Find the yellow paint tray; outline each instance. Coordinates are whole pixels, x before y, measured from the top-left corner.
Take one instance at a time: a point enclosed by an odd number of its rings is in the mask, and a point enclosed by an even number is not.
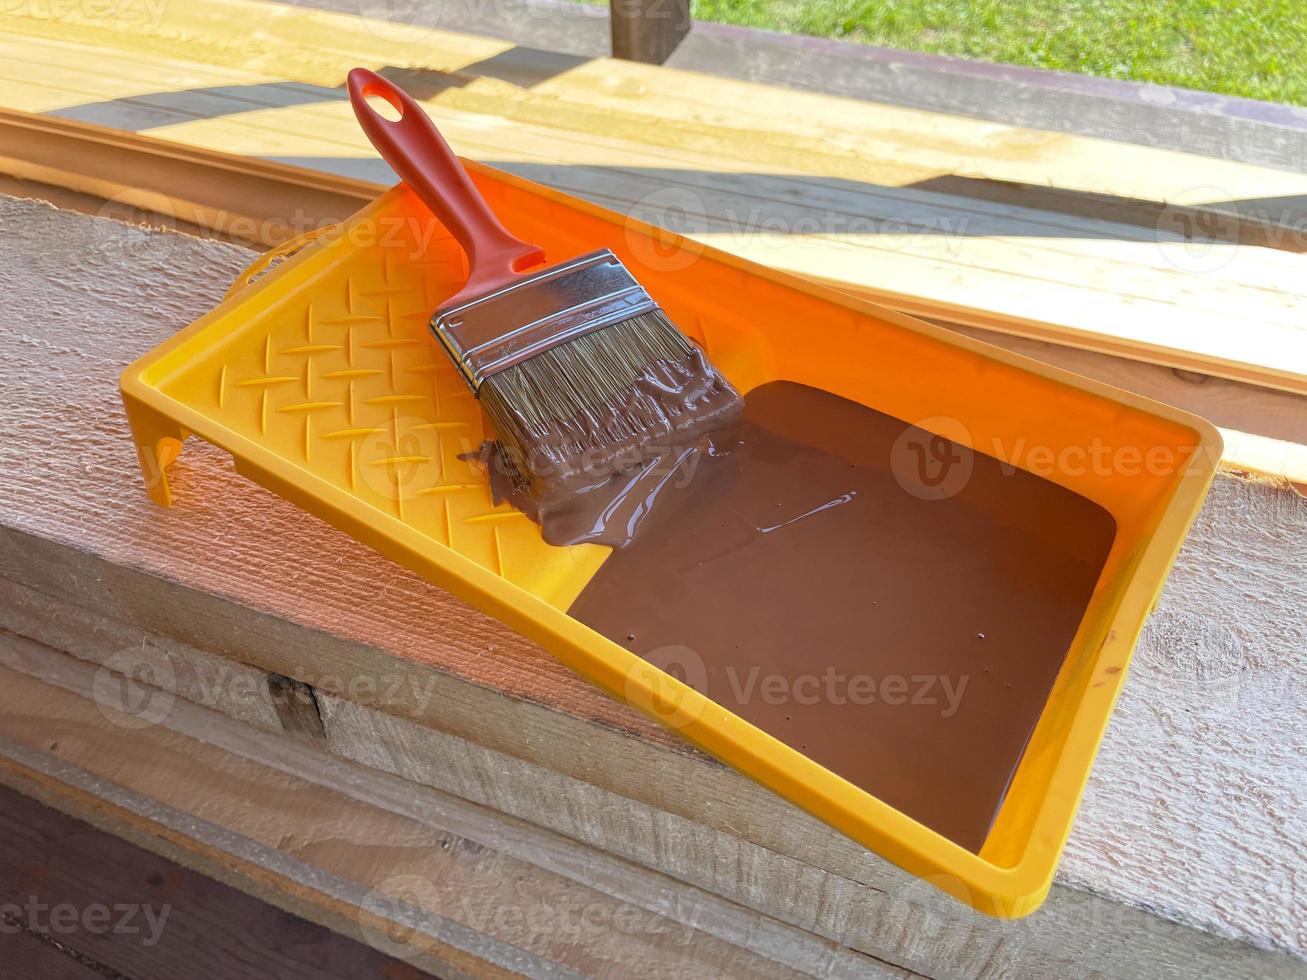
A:
[[[150,494],[161,505],[171,500],[164,469],[192,433],[232,453],[239,471],[539,642],[572,669],[866,846],[987,914],[1014,918],[1036,909],[1048,888],[1139,632],[1215,470],[1221,446],[1215,428],[1196,417],[720,252],[492,169],[469,164],[474,179],[511,232],[544,247],[551,262],[605,246],[614,250],[671,316],[743,392],[777,379],[818,387],[947,436],[981,451],[1006,445],[1010,462],[1060,483],[1110,511],[1118,531],[1094,594],[989,836],[979,854],[969,852],[850,783],[568,616],[565,611],[609,553],[600,546],[550,547],[533,524],[507,506],[495,507],[479,471],[459,456],[478,447],[483,435],[478,406],[427,331],[429,314],[465,277],[465,260],[454,242],[405,188],[398,187],[274,266],[261,258],[223,304],[126,369],[121,389]],[[1049,460],[1117,460],[1119,465],[1053,466]]]

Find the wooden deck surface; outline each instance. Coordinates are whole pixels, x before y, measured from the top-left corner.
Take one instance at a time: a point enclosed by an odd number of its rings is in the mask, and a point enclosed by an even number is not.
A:
[[[384,70],[421,99],[459,152],[645,218],[658,220],[758,261],[823,279],[917,313],[1296,391],[1307,391],[1307,325],[1301,293],[1307,214],[1307,175],[1097,139],[1045,132],[615,61],[551,54],[487,39],[254,0],[200,0],[183,4],[137,5],[115,17],[58,18],[26,6],[0,24],[2,104],[140,131],[171,140],[381,179],[387,174],[358,131],[341,88],[347,68],[360,63]]]

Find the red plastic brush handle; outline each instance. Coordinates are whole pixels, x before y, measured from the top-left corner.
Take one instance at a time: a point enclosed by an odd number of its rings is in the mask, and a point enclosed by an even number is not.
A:
[[[521,271],[544,261],[543,249],[510,235],[493,213],[459,161],[423,109],[406,92],[371,70],[356,67],[348,75],[347,86],[352,107],[362,128],[376,150],[449,230],[468,254],[470,275],[462,294],[480,293],[513,281]],[[400,114],[399,120],[387,120],[366,101],[371,95],[382,97]]]

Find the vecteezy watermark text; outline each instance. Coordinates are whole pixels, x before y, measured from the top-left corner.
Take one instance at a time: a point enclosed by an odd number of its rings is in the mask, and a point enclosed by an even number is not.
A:
[[[793,675],[765,673],[756,665],[744,671],[728,665],[725,673],[732,697],[738,705],[754,701],[771,705],[794,704],[804,706],[823,704],[835,706],[883,704],[889,706],[913,706],[940,707],[939,717],[950,718],[958,711],[971,675],[950,676],[942,674],[890,674],[879,676],[859,673],[847,674],[830,665],[820,673],[804,673]]]
[[[29,895],[23,904],[12,902],[0,904],[0,935],[15,935],[26,931],[53,936],[68,935],[80,932],[97,935],[142,936],[141,945],[154,947],[161,939],[172,905],[166,903],[157,907],[141,903],[117,903],[109,904],[94,902],[79,906],[72,903],[49,904]]]
[[[443,922],[453,921],[485,935],[510,936],[526,947],[537,941],[564,942],[592,941],[600,936],[666,936],[674,945],[689,942],[694,928],[680,916],[668,917],[628,902],[526,894],[492,897],[464,889],[454,889],[418,874],[402,874],[388,878],[367,894],[360,906],[359,922],[364,940],[379,951],[398,958],[411,958],[431,948],[437,940],[431,929]],[[515,865],[513,860],[494,854],[482,858],[481,872],[486,875],[497,864]]]
[[[627,246],[641,264],[663,271],[680,271],[696,262],[704,247],[694,240],[708,236],[726,236],[732,249],[793,249],[796,245],[828,250],[854,240],[893,240],[897,252],[921,251],[937,257],[955,257],[969,233],[970,218],[966,215],[930,214],[899,214],[871,216],[833,208],[810,208],[777,203],[769,205],[732,204],[727,200],[732,188],[727,184],[712,192],[673,185],[660,187],[636,201],[628,211]],[[778,191],[788,199],[793,189],[784,178],[776,178]],[[687,238],[668,239],[658,234],[659,228]],[[653,225],[656,231],[649,236],[642,225]]]
[[[1168,479],[1183,475],[1189,467],[1201,461],[1200,454],[1220,454],[1219,447],[1194,444],[1164,444],[1142,445],[1095,436],[1082,440],[1051,444],[1019,436],[1009,439],[996,435],[987,440],[976,441],[961,420],[945,416],[935,416],[906,427],[891,446],[890,470],[902,489],[923,500],[944,500],[959,494],[968,486],[980,457],[986,456],[998,464],[1000,474],[1010,477],[1021,470],[1047,479],[1096,477]]]
[[[713,703],[729,708],[755,704],[785,707],[872,705],[933,711],[945,720],[959,711],[971,678],[969,674],[918,673],[910,674],[845,672],[830,664],[821,670],[792,673],[765,671],[758,665],[743,667],[730,663],[710,679],[706,663],[700,653],[684,645],[666,645],[644,653],[626,674],[625,693],[628,701],[647,710],[676,728],[693,722]]]

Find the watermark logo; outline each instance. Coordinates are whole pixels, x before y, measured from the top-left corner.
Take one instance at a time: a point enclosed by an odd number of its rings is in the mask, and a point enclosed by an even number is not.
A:
[[[381,674],[362,672],[346,675],[326,673],[321,674],[307,667],[297,666],[290,676],[298,683],[279,692],[277,696],[307,707],[322,708],[321,696],[326,695],[363,707],[384,709],[402,708],[424,713],[436,698],[439,675],[433,672]]]
[[[161,652],[143,647],[138,650],[124,650],[110,656],[101,664],[92,681],[92,696],[103,717],[121,728],[136,730],[160,724],[170,715],[174,704],[175,672]]]
[[[430,879],[416,874],[403,874],[388,878],[367,894],[361,904],[362,911],[370,914],[360,916],[360,926],[365,941],[380,952],[399,959],[410,959],[430,949],[437,942],[422,925],[442,918],[443,896]]]
[[[1251,261],[1255,253],[1244,247],[1249,245],[1294,253],[1307,252],[1307,210],[1293,197],[1252,199],[1216,186],[1198,186],[1182,190],[1169,198],[1158,214],[1155,226],[1156,242],[1169,263],[1185,272],[1200,274],[1215,272],[1236,259]]]
[[[673,184],[662,186],[638,199],[628,212],[629,218],[655,227],[653,235],[628,223],[625,243],[637,261],[657,271],[678,272],[690,266],[702,255],[706,246],[695,239],[718,234],[729,241],[728,249],[756,254],[764,249],[783,250],[789,255],[797,247],[821,249],[823,262],[833,247],[845,250],[863,241],[892,240],[895,251],[924,253],[934,257],[956,257],[968,232],[969,216],[936,215],[883,215],[874,217],[835,208],[820,209],[785,203],[794,190],[783,176],[774,178],[777,200],[761,204],[748,203],[758,194],[756,188],[749,194],[735,194],[727,176],[721,174],[722,187],[716,190],[699,190]],[[684,237],[674,241],[668,231]],[[821,274],[823,266],[811,271]]]
[[[664,645],[650,651],[631,665],[625,676],[624,693],[628,701],[641,706],[666,726],[677,728],[691,724],[701,716],[710,703],[704,696],[708,688],[707,669],[703,658],[692,648],[682,645]]]
[[[431,14],[439,7],[421,0],[356,0],[356,9],[365,28],[378,39],[393,44],[409,44],[424,41],[437,27]]]
[[[954,418],[937,416],[924,419],[905,429],[894,442],[890,456],[891,471],[900,487],[918,499],[933,501],[951,498],[961,491],[970,479],[974,466],[974,453],[969,447],[971,434],[962,423]]]
[[[945,415],[923,419],[903,429],[890,449],[890,469],[901,489],[922,500],[945,500],[963,491],[974,474],[978,455],[999,466],[1004,476],[1014,476],[1020,471],[1051,480],[1105,477],[1170,479],[1183,472],[1197,461],[1199,447],[1192,445],[1142,445],[1097,437],[1055,444],[1028,439],[1024,434],[1009,438],[997,434],[973,448],[971,432],[962,421]]]
[[[1238,238],[1240,218],[1227,211],[1216,209],[1212,206],[1228,199],[1228,193],[1210,185],[1185,189],[1167,201],[1156,221],[1156,239],[1169,263],[1186,272],[1198,274],[1214,272],[1231,261]]]
[[[177,230],[180,224],[173,201],[166,196],[143,189],[123,190],[104,200],[93,214],[81,216],[75,221],[59,221],[57,232],[64,247],[56,250],[33,247],[30,260],[40,269],[65,275],[68,255],[73,254],[86,269],[102,271],[111,283],[124,266],[166,268],[172,265],[179,242],[190,242],[187,238],[165,232]],[[43,227],[43,222],[56,220],[58,213],[52,210],[47,214],[38,212],[26,226],[15,230],[18,234],[32,237],[34,245],[56,229]]]
[[[702,197],[687,187],[665,186],[645,195],[632,205],[629,217],[683,237],[679,241],[657,231],[652,235],[628,225],[626,229],[626,244],[636,261],[648,268],[661,272],[679,272],[693,265],[703,253],[703,247],[693,236],[706,234],[709,229],[706,205]]]
[[[358,442],[358,475],[368,488],[382,497],[406,501],[432,491],[443,484],[444,465],[441,453],[441,443],[432,419],[417,416],[396,416],[391,424],[367,433]]]
[[[127,189],[105,199],[95,213],[59,231],[68,246],[57,254],[76,253],[82,264],[115,273],[126,265],[169,268],[181,254],[194,248],[193,236],[205,228],[236,241],[275,246],[255,263],[256,267],[268,262],[261,275],[314,242],[326,245],[342,241],[356,250],[383,249],[390,263],[441,260],[452,278],[460,274],[462,259],[447,231],[435,219],[423,214],[388,214],[338,223],[296,207],[284,214],[259,217],[218,209],[198,214],[179,208],[173,199],[146,189]],[[38,219],[16,232],[36,242],[49,233]],[[44,257],[47,250],[33,249],[33,262],[45,262],[54,271],[53,260]]]
[[[839,707],[847,705],[869,706],[877,704],[892,707],[905,706],[939,708],[938,717],[948,719],[958,712],[971,675],[921,674],[888,674],[846,673],[833,666],[827,666],[820,673],[811,671],[792,674],[765,672],[756,665],[744,671],[730,664],[724,671],[732,703],[743,705],[754,702],[775,706],[793,705],[802,707],[820,705]]]

